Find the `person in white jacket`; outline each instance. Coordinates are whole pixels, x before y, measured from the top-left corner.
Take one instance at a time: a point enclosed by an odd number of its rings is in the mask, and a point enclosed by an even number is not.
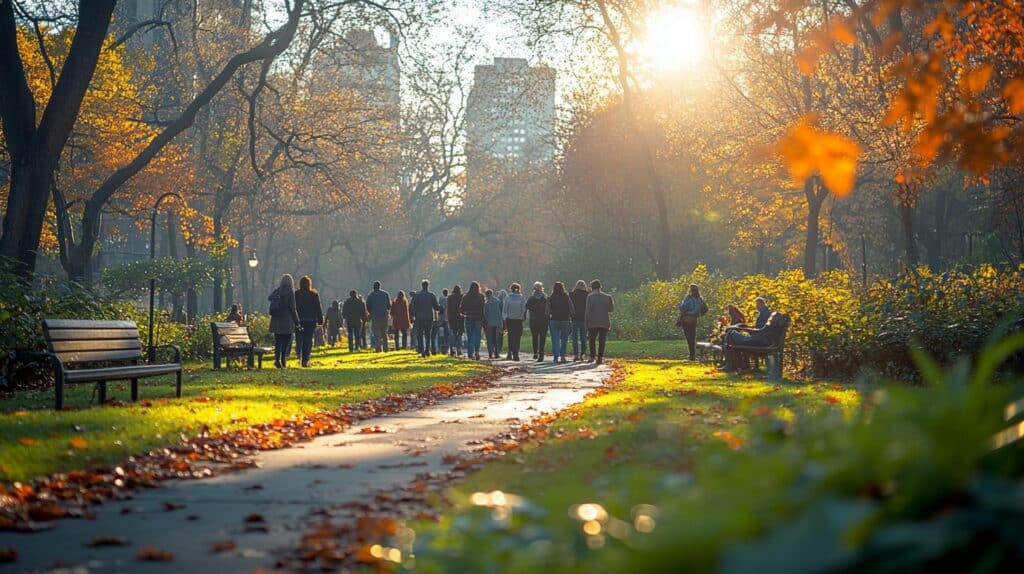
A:
[[[517,282],[510,285],[509,292],[503,304],[502,312],[508,333],[508,350],[506,360],[519,361],[519,353],[524,321],[526,312],[526,299],[521,293],[521,287]]]

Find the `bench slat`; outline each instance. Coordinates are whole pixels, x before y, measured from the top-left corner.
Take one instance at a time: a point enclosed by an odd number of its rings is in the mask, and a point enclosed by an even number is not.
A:
[[[122,350],[141,349],[141,344],[138,338],[128,338],[124,339],[81,340],[59,341],[50,341],[49,346],[51,351],[57,353],[63,353],[73,351],[107,351]]]
[[[67,382],[104,381],[128,379],[132,378],[174,373],[182,370],[180,364],[155,364],[153,365],[144,365],[87,369],[78,369],[69,371],[65,374]]]
[[[65,363],[103,361],[126,361],[140,359],[142,358],[141,349],[133,349],[131,350],[99,351],[70,351],[57,354],[61,361]]]
[[[111,320],[84,320],[62,319],[45,319],[43,322],[44,327],[48,329],[137,329],[135,321]]]
[[[139,331],[135,328],[129,329],[50,329],[45,331],[45,336],[48,341],[67,340],[131,339],[129,338],[139,339]]]

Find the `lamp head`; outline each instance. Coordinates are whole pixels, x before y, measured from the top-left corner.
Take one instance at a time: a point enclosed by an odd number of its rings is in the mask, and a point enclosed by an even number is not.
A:
[[[248,260],[248,266],[253,269],[257,267],[259,263],[255,251],[252,251]]]

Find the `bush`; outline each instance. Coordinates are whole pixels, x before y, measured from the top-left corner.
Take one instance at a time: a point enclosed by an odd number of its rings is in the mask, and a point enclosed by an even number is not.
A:
[[[1016,570],[1024,559],[1019,533],[1024,529],[1024,493],[1021,489],[1024,445],[1002,414],[1009,398],[1021,390],[990,384],[997,363],[1013,349],[1024,347],[1024,334],[984,350],[973,373],[965,359],[944,374],[935,363],[922,359],[922,377],[934,387],[926,390],[893,386],[866,397],[865,408],[851,418],[837,411],[798,414],[792,422],[768,417],[756,424],[747,445],[735,451],[717,440],[700,450],[689,474],[661,474],[639,467],[627,484],[608,485],[606,499],[568,508],[541,508],[513,495],[479,497],[481,506],[467,509],[416,534],[416,570],[427,573],[464,571],[663,572],[678,570],[736,572],[904,572],[949,571],[1004,572]]]
[[[972,269],[935,274],[922,267],[895,281],[878,281],[865,290],[845,272],[829,272],[812,279],[805,278],[800,270],[784,271],[772,279],[760,274],[733,280],[699,265],[694,271],[671,282],[655,281],[617,296],[618,305],[614,327],[617,336],[634,340],[672,338],[682,336],[674,324],[678,305],[690,282],[699,285],[711,311],[699,320],[698,333],[710,334],[718,317],[726,314],[727,305],[734,302],[752,323],[755,316],[754,298],[764,296],[772,309],[789,314],[792,320],[787,336],[787,359],[790,368],[831,376],[852,376],[865,367],[905,381],[916,376],[908,349],[912,342],[931,351],[941,362],[950,362],[959,356],[975,354],[1004,317],[1024,317],[1024,266],[1012,271],[999,271],[988,264]]]

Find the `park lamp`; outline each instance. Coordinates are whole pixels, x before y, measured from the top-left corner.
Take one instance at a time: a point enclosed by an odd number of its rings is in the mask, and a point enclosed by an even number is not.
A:
[[[248,261],[248,265],[251,269],[255,269],[259,263],[255,250],[253,250],[250,254]]]

